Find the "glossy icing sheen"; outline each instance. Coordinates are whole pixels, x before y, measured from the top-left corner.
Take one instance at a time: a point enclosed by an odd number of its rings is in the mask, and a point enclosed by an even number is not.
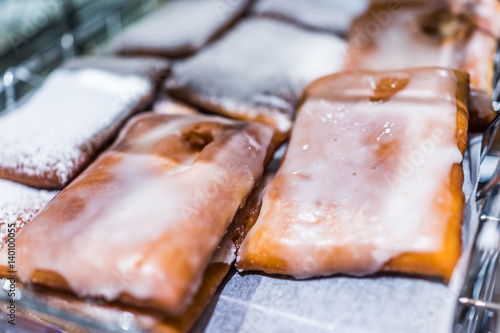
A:
[[[236,257],[235,251],[243,239],[250,226],[257,218],[261,203],[263,190],[275,174],[269,172],[265,172],[260,183],[252,192],[245,201],[245,206],[239,209],[223,239],[214,254],[209,265],[205,271],[202,284],[192,302],[182,314],[171,316],[160,311],[153,311],[147,308],[140,308],[123,304],[96,302],[86,299],[80,299],[66,293],[60,293],[45,289],[43,290],[37,289],[36,297],[55,307],[106,324],[110,327],[123,326],[129,327],[133,324],[144,331],[161,333],[188,332],[192,325],[194,325],[229,270]]]
[[[216,117],[200,116],[174,116],[155,114],[146,114],[132,119],[112,148],[104,153],[37,216],[17,237],[18,276],[23,281],[30,281],[35,271],[51,271],[64,278],[74,292],[80,296],[98,296],[111,301],[128,294],[134,302],[149,304],[171,313],[178,313],[184,309],[200,285],[203,273],[237,210],[262,175],[264,162],[274,131],[267,126],[232,121]]]
[[[290,274],[300,278],[338,273],[367,274],[377,272],[389,260],[404,253],[431,253],[440,250],[451,214],[448,210],[451,193],[441,190],[449,184],[452,165],[462,162],[462,155],[457,145],[457,106],[456,101],[457,79],[453,71],[442,69],[423,69],[378,74],[350,73],[332,76],[319,80],[308,88],[305,101],[300,109],[285,158],[275,178],[265,190],[261,214],[242,245],[237,266],[246,270],[260,269],[270,273]]]
[[[462,70],[469,73],[471,86],[471,125],[473,130],[481,130],[491,121],[494,115],[491,105],[491,90],[493,67],[493,58],[496,48],[500,16],[493,5],[476,5],[472,8],[456,5],[452,8],[443,3],[433,5],[409,7],[400,7],[396,9],[384,8],[373,9],[356,20],[350,32],[349,49],[346,61],[346,69],[358,70],[363,69],[380,71],[432,66],[439,66]]]

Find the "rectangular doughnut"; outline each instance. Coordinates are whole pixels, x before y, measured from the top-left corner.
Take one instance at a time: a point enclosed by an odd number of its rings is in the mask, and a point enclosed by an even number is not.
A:
[[[448,280],[461,253],[461,226],[464,204],[462,159],[466,148],[468,115],[467,110],[468,77],[466,73],[439,68],[423,68],[388,72],[348,72],[319,79],[306,89],[284,160],[274,179],[265,189],[261,212],[255,225],[249,232],[238,253],[237,266],[238,270],[261,270],[267,273],[291,275],[300,278],[338,274],[366,275],[382,271],[390,271],[436,277]]]
[[[494,64],[494,57],[500,32],[500,13],[498,3],[478,3],[463,5],[459,3],[449,4],[442,2],[437,2],[432,4],[391,7],[377,6],[355,20],[351,28],[349,39],[349,47],[345,70],[357,70],[361,69],[383,71],[418,67],[437,66],[466,71],[470,76],[470,89],[469,106],[471,131],[483,131],[495,116],[492,106],[492,91]]]
[[[146,108],[151,101],[159,80],[166,72],[168,65],[167,61],[154,59],[88,58],[77,58],[68,62],[51,73],[29,99],[12,111],[0,116],[0,177],[34,187],[50,189],[61,189],[79,174],[104,147],[111,141],[125,121],[133,114]]]
[[[114,326],[123,321],[125,313],[126,322],[144,331],[158,333],[188,332],[196,322],[210,301],[222,281],[227,274],[236,257],[236,249],[241,243],[246,233],[257,219],[262,199],[262,191],[272,178],[273,173],[266,171],[262,180],[245,201],[245,206],[239,209],[228,230],[212,258],[210,263],[205,271],[201,286],[185,311],[178,315],[172,316],[160,311],[137,307],[119,303],[95,302],[91,300],[83,300],[69,294],[46,289],[36,289],[37,298],[50,306],[82,316],[96,322]],[[32,319],[45,319],[42,313],[32,313]],[[53,323],[55,318],[48,318]],[[64,327],[64,322],[58,324]],[[129,318],[131,313],[134,318]]]
[[[331,34],[308,31],[286,23],[264,18],[250,18],[241,22],[222,38],[188,60],[178,63],[173,67],[171,76],[166,80],[166,88],[172,96],[206,110],[233,118],[261,122],[278,129],[281,141],[288,135],[300,97],[305,86],[319,77],[339,71],[344,61],[344,41]]]
[[[274,151],[272,144],[274,130],[268,126],[207,116],[182,116],[148,113],[134,117],[122,131],[117,141],[54,199],[19,233],[16,239],[16,270],[20,281],[73,292],[80,297],[93,297],[135,305],[155,308],[172,315],[178,315],[185,310],[201,285],[203,274],[238,209],[261,178],[264,166],[270,159]],[[4,250],[0,259],[5,260]]]

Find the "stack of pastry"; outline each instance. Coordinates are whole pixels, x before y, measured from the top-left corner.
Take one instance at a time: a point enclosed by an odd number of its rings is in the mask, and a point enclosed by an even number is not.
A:
[[[462,162],[470,123],[472,130],[482,130],[494,116],[491,106],[491,80],[494,48],[498,32],[498,6],[492,2],[401,2],[397,9],[384,1],[374,1],[368,11],[354,21],[348,34],[345,28],[351,20],[329,21],[340,8],[327,1],[314,1],[319,7],[302,11],[303,2],[275,0],[209,2],[197,0],[176,0],[124,30],[108,47],[114,56],[73,60],[51,74],[40,89],[20,107],[0,118],[0,193],[16,193],[16,198],[0,196],[0,235],[9,236],[7,225],[16,224],[16,269],[19,280],[36,291],[45,303],[101,321],[114,321],[123,313],[132,313],[140,329],[162,332],[184,332],[190,330],[235,261],[238,270],[255,270],[304,278],[337,274],[367,275],[387,271],[450,279],[461,252],[461,225],[464,202]],[[276,149],[289,138],[288,148],[275,177],[265,170]],[[0,258],[1,273],[6,275],[9,270],[5,247]],[[337,35],[349,35],[347,42]]]

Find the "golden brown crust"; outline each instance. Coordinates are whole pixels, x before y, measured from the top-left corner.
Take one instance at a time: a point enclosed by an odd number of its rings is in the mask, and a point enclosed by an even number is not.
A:
[[[443,240],[440,250],[431,253],[419,252],[400,252],[381,265],[380,271],[404,273],[423,276],[439,277],[448,282],[461,253],[461,229],[465,199],[462,190],[464,176],[461,164],[451,164],[448,179],[439,178],[442,183],[438,191],[433,193],[432,211],[436,213],[436,223],[443,225]],[[282,255],[288,251],[288,242],[300,244],[303,240],[299,237],[294,239],[286,225],[279,227],[270,225],[272,221],[288,221],[287,225],[294,223],[294,216],[272,214],[276,210],[283,210],[283,214],[289,214],[284,209],[289,199],[282,199],[283,184],[275,180],[267,190],[266,200],[268,207],[261,215],[262,221],[248,238],[249,242],[243,245],[237,267],[242,270],[253,270],[258,269],[273,274],[289,274],[299,277],[309,276],[306,269],[299,268],[301,261],[295,258],[287,258]],[[345,81],[342,87],[349,91],[351,95],[343,95],[342,89],[335,85],[336,79],[343,75],[361,76],[365,81],[368,76],[377,84],[373,88],[373,96],[368,98],[376,103],[382,103],[405,88],[408,81],[397,79],[406,77],[402,73],[412,77],[412,73],[431,73],[433,69],[414,69],[398,72],[388,72],[386,77],[376,72],[357,71],[325,77],[312,83],[304,93],[300,110],[302,113],[305,100],[354,101],[365,98],[367,92],[357,85],[351,87],[352,81]],[[357,269],[366,264],[360,257],[356,256],[357,263],[353,265],[349,263],[353,256],[351,247],[339,245],[330,247],[304,247],[303,257],[311,256],[312,262],[303,261],[301,265],[311,265],[311,271],[317,271],[319,275],[329,275],[327,271],[367,274]],[[457,88],[455,93],[456,105],[456,126],[455,132],[456,144],[462,156],[466,151],[468,118],[467,101],[468,95],[468,74],[460,71],[453,71],[449,80],[450,84],[449,89]],[[377,158],[390,164],[393,158],[398,158],[399,144],[397,138],[378,152]],[[287,172],[301,168],[295,165],[280,177],[285,177]],[[287,240],[282,242],[273,240],[282,237]],[[455,88],[452,83],[453,73],[456,79]],[[361,247],[362,251],[371,251],[369,247],[365,248]],[[329,222],[320,219],[316,224]],[[414,92],[406,96],[416,96]],[[320,106],[315,111],[320,112]],[[276,179],[280,178],[279,171]],[[307,228],[303,232],[309,232]]]

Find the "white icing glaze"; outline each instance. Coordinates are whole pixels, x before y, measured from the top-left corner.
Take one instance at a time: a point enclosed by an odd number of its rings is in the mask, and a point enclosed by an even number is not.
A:
[[[424,7],[418,7],[402,8],[392,14],[387,10],[382,10],[383,14],[379,14],[375,11],[369,12],[360,18],[352,28],[346,65],[346,69],[363,69],[384,71],[420,67],[439,66],[444,67],[459,68],[459,62],[452,56],[459,50],[449,50],[458,46],[454,44],[441,44],[423,34],[419,28],[417,18],[421,15],[432,12],[441,7],[437,6],[428,6]],[[377,15],[385,18],[384,24],[379,23],[376,19]]]
[[[491,77],[494,53],[497,45],[497,37],[500,32],[500,5],[484,4],[476,4],[471,8],[457,3],[452,7],[447,7],[443,0],[442,4],[422,6],[402,7],[392,12],[387,8],[368,12],[358,19],[352,28],[349,43],[349,49],[345,69],[350,70],[364,69],[381,71],[411,68],[437,66],[457,69],[469,72],[471,89],[480,92],[478,97],[474,91],[470,96],[470,104],[471,118],[474,127],[476,119],[487,123],[492,118],[491,99]],[[444,15],[445,19],[431,19],[439,31],[451,34],[444,39],[439,37],[437,33],[431,34],[424,33],[421,27],[421,18],[439,11],[449,11],[449,15],[459,15],[450,22],[451,16]],[[465,23],[456,18],[464,13],[471,22]],[[462,31],[456,33],[453,29]],[[486,98],[486,103],[480,100]]]
[[[252,13],[265,16],[275,17],[291,21],[310,28],[337,33],[345,33],[350,26],[352,19],[367,7],[368,1],[343,1],[321,0],[259,0],[252,9]]]
[[[171,57],[186,56],[198,50],[238,17],[249,4],[249,0],[214,1],[198,0],[170,1],[162,7],[129,27],[111,43],[111,49],[115,52],[131,54],[151,54]]]
[[[110,138],[124,120],[131,115],[137,105],[151,93],[152,87],[147,76],[120,74],[90,67],[77,69],[59,69],[50,74],[39,89],[20,107],[0,118],[0,142],[3,147],[0,151],[0,168],[6,177],[13,177],[31,184],[50,187],[61,187],[74,177],[80,170]]]
[[[167,312],[182,311],[196,291],[202,279],[204,271],[240,204],[250,192],[262,173],[263,164],[273,133],[271,128],[256,124],[244,124],[216,117],[198,116],[173,116],[154,114],[146,114],[133,119],[122,132],[114,146],[102,155],[39,214],[17,238],[19,268],[17,273],[22,281],[29,281],[35,270],[45,270],[54,272],[65,278],[72,290],[80,296],[98,296],[112,301],[124,294],[131,295],[135,300],[153,301]],[[187,127],[202,126],[207,123],[214,127],[223,126],[223,130],[212,132],[213,140],[198,153],[179,148],[181,134]]]
[[[14,224],[17,231],[23,228],[58,192],[52,191],[41,190],[29,187],[10,181],[0,179],[0,249],[3,247],[7,240],[9,224]]]
[[[267,123],[282,131],[288,130],[299,99],[303,89],[308,83],[322,76],[337,72],[343,64],[345,43],[339,38],[325,33],[315,33],[301,29],[292,25],[268,19],[255,18],[244,20],[220,40],[188,60],[174,66],[172,76],[167,80],[166,87],[177,97],[181,99],[189,95],[189,101],[211,111],[237,118],[262,120],[262,116],[267,118]],[[177,95],[182,90],[183,94]]]
[[[457,147],[456,130],[456,77],[452,71],[441,69],[426,69],[409,72],[392,72],[377,74],[346,74],[324,81],[321,89],[333,97],[327,99],[309,97],[300,109],[284,161],[275,178],[266,189],[261,214],[242,245],[239,262],[248,260],[249,269],[262,269],[258,258],[275,258],[286,263],[286,271],[298,278],[338,273],[365,274],[376,272],[390,259],[407,252],[433,252],[441,250],[450,212],[441,212],[435,206],[449,197],[441,191],[449,182],[452,165],[462,161],[462,155]],[[367,98],[373,95],[373,83],[384,77],[410,80],[407,86],[384,102],[373,102]]]

